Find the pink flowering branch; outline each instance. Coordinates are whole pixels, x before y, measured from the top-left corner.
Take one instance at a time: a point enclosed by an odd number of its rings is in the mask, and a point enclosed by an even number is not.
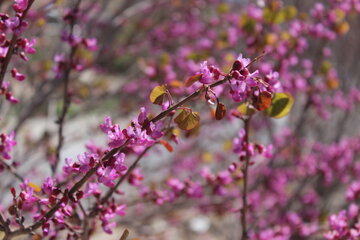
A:
[[[13,54],[14,50],[18,37],[19,36],[15,33],[13,33],[13,35],[9,45],[8,48],[6,55],[1,65],[0,72],[0,86],[2,86],[7,69]],[[24,11],[19,19],[19,25],[20,27],[28,12],[35,0],[30,0],[27,7]]]
[[[129,168],[126,173],[122,176],[121,177],[115,185],[114,187],[110,188],[106,194],[101,198],[100,203],[96,203],[93,207],[91,211],[88,215],[90,216],[88,217],[95,217],[98,212],[98,205],[101,204],[99,205],[106,203],[112,195],[123,182],[137,166],[140,161],[151,147],[152,146],[148,147],[137,157],[137,158]]]
[[[69,191],[65,192],[63,199],[66,198],[71,198],[88,180],[92,175],[96,173],[97,169],[101,166],[101,164],[112,157],[129,144],[130,138],[122,146],[113,149],[106,154],[96,166],[92,168],[77,182],[71,187]],[[32,232],[42,226],[42,224],[50,219],[61,207],[64,201],[62,200],[56,203],[49,211],[45,213],[43,217],[31,225],[23,229],[20,229],[13,231],[7,233],[6,236],[10,239],[13,237],[31,233]],[[150,121],[154,123],[162,119],[168,115],[171,111],[176,109],[186,103],[190,101],[201,94],[205,89],[201,88],[168,109],[162,112]],[[120,178],[117,185],[120,185],[136,166],[140,160],[142,156],[140,155],[139,157],[130,168],[127,174]],[[230,79],[230,76],[226,76],[223,80],[218,81],[208,86],[210,87],[215,87],[225,83]],[[115,189],[112,190],[110,189],[103,199],[104,203],[108,199],[115,190]],[[148,149],[141,154],[144,155]]]

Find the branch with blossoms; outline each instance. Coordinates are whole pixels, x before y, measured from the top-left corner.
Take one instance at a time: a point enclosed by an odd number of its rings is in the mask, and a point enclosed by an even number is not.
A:
[[[18,196],[13,190],[14,208],[20,209],[24,206],[36,202],[51,208],[44,211],[37,217],[37,221],[29,226],[14,230],[6,233],[7,240],[17,236],[31,233],[42,226],[44,236],[49,235],[50,219],[55,223],[65,222],[59,219],[59,214],[66,214],[60,218],[71,215],[63,211],[68,207],[74,208],[87,194],[81,188],[96,174],[97,181],[110,188],[103,198],[97,195],[97,205],[84,217],[93,217],[99,214],[105,231],[111,233],[109,220],[107,216],[116,212],[122,216],[124,205],[113,208],[106,207],[110,198],[121,184],[132,172],[151,146],[158,142],[162,143],[165,147],[171,150],[170,144],[160,139],[168,129],[164,128],[161,120],[168,116],[172,117],[174,111],[180,110],[179,114],[174,118],[174,122],[183,130],[190,130],[197,126],[200,120],[199,115],[190,108],[183,108],[184,105],[204,93],[207,100],[215,96],[209,96],[208,92],[213,88],[226,83],[230,85],[230,92],[236,100],[240,94],[243,101],[253,114],[257,111],[262,111],[269,109],[268,115],[276,117],[286,114],[291,108],[288,104],[280,106],[276,105],[278,99],[275,96],[273,101],[274,90],[266,77],[264,81],[257,76],[257,72],[251,73],[247,68],[257,60],[251,61],[240,56],[234,63],[231,71],[227,74],[222,72],[216,67],[203,64],[199,72],[187,81],[189,86],[200,83],[200,88],[176,104],[172,104],[170,93],[165,86],[155,87],[149,98],[154,104],[167,105],[167,109],[152,118],[148,117],[146,110],[142,108],[137,120],[132,121],[129,127],[121,131],[118,125],[112,123],[111,118],[107,118],[105,124],[100,125],[101,130],[108,135],[110,149],[100,155],[98,149],[91,149],[90,153],[78,156],[79,162],[73,164],[69,158],[63,170],[65,176],[73,174],[84,174],[81,178],[75,181],[72,186],[62,190],[56,187],[54,181],[50,177],[45,181],[42,188],[37,190],[48,196],[43,199],[34,194],[33,184],[25,181],[21,188],[22,190]],[[240,159],[245,150],[246,161],[244,171],[246,177],[250,159],[250,145],[247,139],[249,128],[246,124],[246,140],[240,143],[244,148],[239,149]],[[136,160],[128,169],[124,166],[125,152],[130,150],[138,152],[137,148],[144,149]],[[220,120],[224,117],[226,110],[224,105],[220,105],[218,98],[217,100],[216,119]],[[242,216],[246,218],[247,199],[246,201],[247,185],[245,179]],[[237,117],[246,119],[248,113],[243,113],[239,110]],[[243,232],[247,232],[246,221],[242,223],[244,227]],[[113,182],[119,177],[118,183]]]
[[[33,46],[35,43],[34,39],[30,41],[26,38],[21,38],[20,36],[22,32],[26,29],[27,23],[25,19],[31,7],[35,0],[16,0],[12,7],[16,14],[14,17],[10,17],[6,14],[3,14],[0,20],[2,28],[1,27],[0,44],[1,44],[0,51],[0,94],[5,95],[6,99],[10,102],[15,104],[19,101],[14,97],[11,91],[7,90],[11,84],[7,81],[4,81],[7,70],[11,60],[14,54],[19,55],[22,60],[28,61],[28,57],[24,53],[34,54],[35,50]],[[20,73],[15,67],[10,71],[13,78],[19,81],[25,80],[26,76]],[[11,39],[7,39],[8,32],[12,33]]]

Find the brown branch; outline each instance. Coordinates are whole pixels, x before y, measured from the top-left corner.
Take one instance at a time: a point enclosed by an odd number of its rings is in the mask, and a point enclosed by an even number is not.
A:
[[[0,225],[1,223],[0,228],[1,226],[0,231],[6,232],[4,233],[6,234],[10,232],[10,230],[9,226],[7,222],[3,216],[1,212],[0,213]]]
[[[126,240],[129,234],[129,233],[128,229],[125,229],[122,235],[119,240]]]
[[[246,150],[245,162],[245,166],[242,170],[244,176],[243,185],[243,193],[242,198],[243,202],[243,206],[241,210],[241,221],[242,231],[241,240],[245,240],[249,239],[247,225],[247,216],[248,204],[247,200],[248,184],[248,170],[250,159],[250,155],[248,150],[249,140],[250,120],[252,118],[249,118],[244,120],[245,136],[245,140],[244,138]]]

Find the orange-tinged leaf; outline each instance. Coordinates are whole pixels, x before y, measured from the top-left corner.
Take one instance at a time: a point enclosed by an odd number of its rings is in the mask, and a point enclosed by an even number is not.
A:
[[[29,181],[28,186],[32,188],[37,192],[41,192],[41,187],[40,187],[34,183],[30,182]]]
[[[170,143],[164,140],[160,140],[159,143],[163,145],[169,152],[173,152],[173,148]]]
[[[221,120],[223,117],[224,119],[224,117],[226,113],[226,108],[224,104],[220,103],[218,104],[217,105],[215,115],[216,120]]]
[[[201,79],[202,75],[203,74],[197,74],[193,76],[188,78],[185,82],[185,86],[188,87],[189,87],[193,84]]]
[[[158,86],[153,89],[150,95],[150,100],[152,103],[161,105],[163,101],[164,96],[167,92],[166,86],[164,85],[160,85],[162,86]]]
[[[257,102],[255,106],[259,111],[261,111],[265,110],[270,107],[272,99],[272,94],[270,92],[266,91],[261,91],[257,99]]]
[[[41,240],[42,238],[40,234],[35,234],[32,236],[32,240]]]
[[[199,113],[195,112],[193,112],[190,110],[182,110],[180,114],[174,119],[174,122],[177,123],[179,128],[183,130],[190,130],[194,128],[198,125],[200,121],[200,117]]]
[[[169,83],[169,86],[177,88],[179,88],[183,86],[183,82],[176,80],[172,81]]]

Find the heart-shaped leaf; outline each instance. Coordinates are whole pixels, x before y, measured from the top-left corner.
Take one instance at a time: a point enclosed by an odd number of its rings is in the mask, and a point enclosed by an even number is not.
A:
[[[162,86],[158,86],[153,89],[150,95],[150,101],[155,104],[161,105],[163,103],[164,97],[167,92],[166,86],[164,85],[160,85]]]
[[[269,108],[271,104],[272,100],[272,94],[270,92],[266,91],[261,91],[263,92],[260,92],[258,97],[256,99],[255,106],[259,111],[263,111]]]
[[[293,105],[294,101],[294,100],[291,94],[289,93],[276,93],[273,99],[272,100],[271,106],[266,110],[265,114],[271,117],[276,118],[280,118],[286,116],[290,111]]]
[[[216,120],[221,120],[223,117],[224,119],[224,117],[226,113],[226,108],[224,104],[220,103],[218,104],[217,105],[215,115]]]
[[[190,111],[192,110],[187,110],[183,109],[180,113],[174,120],[175,123],[177,123],[179,128],[183,130],[190,130],[194,128],[198,125],[200,121],[200,117],[199,113],[195,112]]]
[[[257,112],[257,110],[247,102],[242,103],[237,109],[238,111],[241,115],[252,115]]]

